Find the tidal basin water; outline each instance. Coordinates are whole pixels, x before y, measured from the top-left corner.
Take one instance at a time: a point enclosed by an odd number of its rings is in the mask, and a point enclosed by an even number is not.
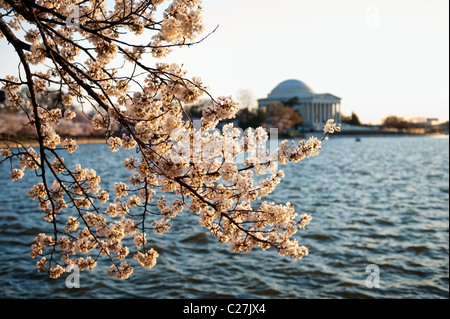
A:
[[[36,260],[29,257],[30,246],[34,238],[44,227],[48,227],[34,201],[27,198],[27,189],[37,179],[28,172],[23,180],[12,183],[9,179],[9,165],[0,165],[0,298],[340,298],[449,298],[449,139],[425,137],[364,137],[360,143],[349,137],[333,137],[324,143],[321,155],[284,168],[287,177],[267,199],[280,203],[291,202],[299,213],[311,213],[313,218],[309,226],[295,235],[301,243],[310,247],[310,255],[297,262],[280,256],[273,250],[263,252],[257,249],[247,254],[235,254],[224,244],[220,244],[198,225],[198,216],[184,212],[174,220],[172,230],[161,236],[149,234],[149,247],[154,247],[160,254],[157,265],[149,271],[136,265],[133,275],[127,280],[121,281],[107,277],[106,270],[109,265],[104,259],[93,272],[85,271],[80,274],[80,288],[67,289],[65,282],[67,275],[55,280],[35,270]],[[110,189],[113,182],[128,176],[122,166],[121,153],[110,153],[104,144],[81,145],[75,155],[82,159],[83,167],[95,168],[102,175],[102,186]],[[366,283],[368,265],[376,265],[379,270],[379,287],[367,288]]]

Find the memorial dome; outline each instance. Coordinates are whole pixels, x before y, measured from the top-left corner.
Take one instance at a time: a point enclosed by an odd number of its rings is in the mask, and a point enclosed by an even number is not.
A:
[[[273,89],[269,95],[269,98],[290,98],[302,95],[309,94],[314,94],[313,90],[307,85],[303,82],[295,79],[291,79],[282,82]]]

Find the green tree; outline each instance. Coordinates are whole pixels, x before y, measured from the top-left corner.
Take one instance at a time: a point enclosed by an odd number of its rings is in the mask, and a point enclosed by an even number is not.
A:
[[[255,128],[261,126],[266,122],[267,118],[266,113],[262,110],[258,108],[258,109],[254,110],[250,110],[247,108],[241,110],[237,113],[236,118],[237,118],[239,127],[243,129],[244,130],[250,127]]]
[[[281,103],[277,102],[271,102],[266,105],[266,109],[267,125],[271,127],[276,127],[281,134],[285,134],[289,128],[302,123],[302,118],[300,114],[292,108]]]
[[[358,126],[361,125],[361,122],[358,116],[355,112],[351,112],[353,113],[349,116],[342,116],[342,123],[351,124],[349,125],[354,125]]]
[[[203,110],[206,106],[211,105],[211,100],[207,99],[201,99],[201,100],[194,104],[190,105],[186,107],[186,112],[191,119],[196,118],[201,118]]]
[[[295,98],[292,98],[288,100],[283,102],[282,104],[284,104],[284,105],[292,108],[296,105],[299,104],[298,99],[298,97],[293,97]]]
[[[404,129],[409,127],[409,122],[407,121],[402,117],[392,115],[387,117],[383,120],[382,126],[386,128],[393,128]]]

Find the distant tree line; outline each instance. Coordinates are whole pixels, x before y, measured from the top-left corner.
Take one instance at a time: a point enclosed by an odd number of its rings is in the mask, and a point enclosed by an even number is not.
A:
[[[297,98],[282,102],[271,102],[263,108],[253,107],[255,98],[249,90],[242,90],[238,92],[241,102],[241,109],[238,111],[234,120],[240,128],[244,130],[250,127],[255,128],[260,126],[267,127],[278,127],[280,134],[286,134],[290,128],[297,126],[302,124],[302,118],[300,114],[292,108],[298,103]],[[8,123],[26,123],[25,115],[18,109],[13,116],[9,107],[7,113],[5,107],[5,92],[0,89],[0,135],[5,136],[29,136],[30,133],[26,126],[18,127],[13,127]],[[81,136],[101,136],[103,133],[94,129],[89,118],[89,114],[85,114],[73,106],[68,107],[76,112],[78,116],[74,122],[77,127],[67,127],[61,124],[57,129],[62,135]],[[391,115],[383,119],[381,126],[387,129],[407,130],[411,129],[424,128],[425,123],[411,121],[399,116]],[[41,105],[45,105],[48,109],[65,108],[63,99],[60,91],[55,91],[55,93],[38,96]],[[195,104],[191,105],[186,108],[186,115],[192,119],[198,119],[202,117],[202,111],[207,105],[211,103],[211,99],[203,99]],[[342,115],[341,119],[341,123],[357,126],[365,125],[353,110],[350,116]],[[434,131],[449,131],[449,121],[435,126]],[[25,100],[28,95],[27,88],[21,90],[21,95]],[[224,122],[230,122],[233,120],[225,120]],[[24,117],[22,122],[20,116]],[[117,130],[121,130],[118,126]]]
[[[83,112],[80,107],[76,108],[73,104],[68,106],[64,104],[63,97],[60,91],[57,91],[46,94],[38,94],[37,99],[40,105],[45,106],[47,110],[59,109],[63,110],[70,109],[76,113],[75,118],[70,121],[62,119],[59,124],[54,126],[55,131],[62,136],[83,137],[100,137],[105,135],[104,130],[96,130],[91,119],[93,114]],[[26,124],[30,121],[24,111],[19,108],[14,108],[6,107],[5,91],[0,90],[0,137],[4,138],[23,137],[34,137],[35,133],[35,129],[31,126]],[[29,94],[28,90],[25,86],[19,93],[24,100],[29,99]],[[114,124],[113,130],[120,131],[120,127],[116,124]]]
[[[238,126],[244,130],[248,128],[255,128],[262,126],[267,128],[274,127],[278,128],[280,134],[286,134],[290,128],[294,127],[302,123],[302,116],[290,106],[285,103],[275,102],[271,102],[263,108],[249,108],[244,102],[244,106],[238,111],[234,120]],[[202,116],[202,110],[210,103],[210,100],[202,100],[197,103],[189,106],[186,111],[187,115],[192,119],[199,118]],[[233,120],[227,120],[227,122],[231,122]]]
[[[362,124],[358,116],[355,112],[352,112],[350,116],[341,116],[341,119],[342,123],[352,125],[358,126],[362,125]]]
[[[385,129],[395,129],[403,131],[408,131],[420,129],[427,132],[437,132],[448,131],[449,127],[449,122],[442,123],[435,125],[431,125],[425,121],[408,120],[400,116],[390,115],[382,120],[381,127]],[[355,112],[352,112],[350,116],[342,115],[342,123],[358,126],[365,125],[360,120],[358,116]]]
[[[443,128],[447,127],[447,131],[448,129],[448,122],[446,123],[441,123],[437,125],[432,125],[432,123],[428,123],[423,121],[419,122],[415,121],[407,120],[402,117],[392,115],[387,117],[383,120],[382,126],[385,128],[388,128],[405,129],[430,127],[431,126],[436,127],[437,129],[441,127]]]

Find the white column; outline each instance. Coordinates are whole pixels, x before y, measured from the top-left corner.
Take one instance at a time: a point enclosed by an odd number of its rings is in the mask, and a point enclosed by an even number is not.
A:
[[[320,103],[317,103],[316,106],[317,110],[315,111],[317,112],[316,115],[316,123],[319,123],[320,121]]]
[[[327,114],[326,112],[326,108],[327,104],[325,102],[323,105],[323,111],[322,122],[325,122]]]
[[[313,114],[313,120],[314,126],[317,120],[318,108],[317,103],[314,103],[313,106],[314,111]]]
[[[321,123],[323,120],[323,103],[320,103],[319,106],[319,121],[317,122]]]
[[[307,112],[307,116],[305,120],[306,123],[310,123],[310,119],[311,113],[310,103],[308,102],[306,105]]]
[[[318,123],[322,122],[322,103],[319,103],[318,108]]]
[[[302,119],[303,125],[306,121],[307,123],[308,109],[308,103],[304,103],[303,106],[303,110]]]
[[[313,102],[312,105],[312,123],[314,126],[316,119],[316,103]]]
[[[339,104],[335,103],[334,108],[334,114],[335,122],[338,122],[338,115],[337,117],[338,111],[338,105]]]
[[[315,105],[315,124],[319,121],[320,109],[319,110],[320,105],[321,104],[317,103]]]
[[[316,122],[320,123],[321,121],[322,112],[321,107],[322,109],[322,103],[319,103],[318,106],[318,121]]]
[[[337,114],[338,118],[338,123],[341,123],[342,119],[341,121],[341,105],[339,102],[338,107],[338,116]]]
[[[322,121],[320,122],[324,123],[325,122],[326,112],[326,103],[322,103]]]

